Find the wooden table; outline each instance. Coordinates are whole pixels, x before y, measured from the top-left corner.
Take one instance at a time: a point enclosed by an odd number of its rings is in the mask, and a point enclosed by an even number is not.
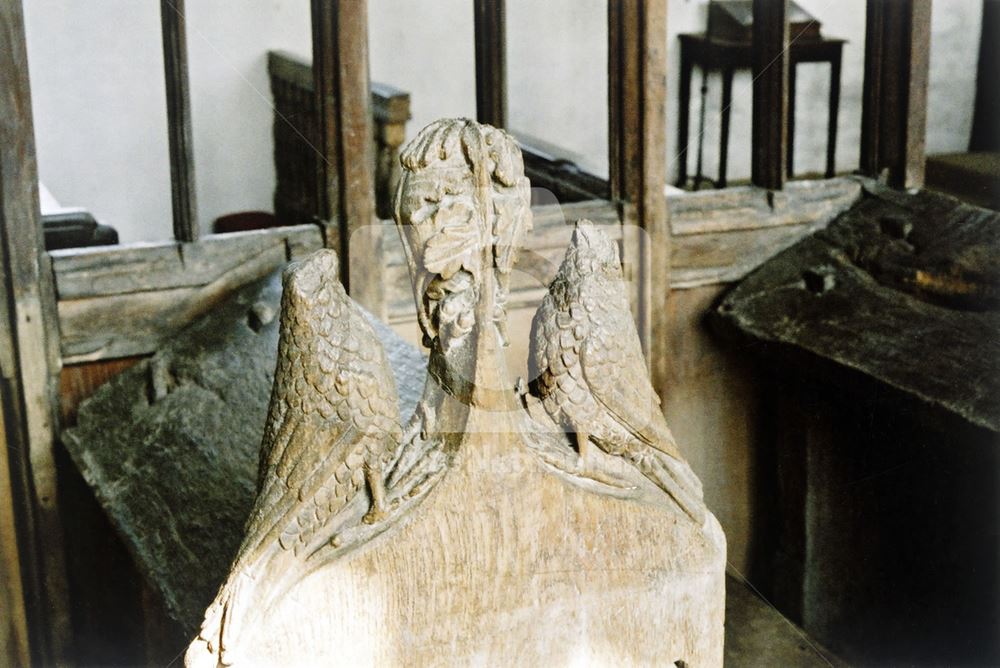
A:
[[[704,34],[681,34],[681,71],[679,100],[678,151],[681,158],[676,185],[682,188],[688,180],[686,150],[689,139],[689,113],[692,72],[695,64],[702,69],[704,78],[712,70],[721,70],[723,81],[721,115],[719,177],[715,184],[719,188],[726,187],[726,178],[733,74],[736,69],[750,69],[752,61],[751,41],[731,41],[708,37]],[[797,63],[814,62],[830,62],[829,114],[825,176],[829,178],[834,175],[842,54],[844,39],[819,38],[793,41],[790,46],[787,169],[789,178],[794,175],[793,170],[796,69]],[[704,178],[701,172],[701,138],[699,137],[698,165],[694,183],[695,190]]]

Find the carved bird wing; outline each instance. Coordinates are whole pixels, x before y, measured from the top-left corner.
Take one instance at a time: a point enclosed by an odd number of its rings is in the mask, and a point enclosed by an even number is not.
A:
[[[365,457],[395,451],[401,439],[395,381],[378,337],[358,308],[344,295],[344,309],[334,315],[326,312],[316,328],[283,330],[272,400],[262,446],[258,493],[240,553],[240,562],[250,563],[275,545],[298,552],[309,544],[317,529],[349,502],[363,482]]]
[[[584,377],[595,399],[624,427],[634,436],[643,442],[673,457],[681,458],[672,435],[660,410],[658,398],[650,382],[637,333],[627,312],[627,322],[620,322],[612,326],[593,326],[589,336],[581,345],[581,363]]]
[[[330,503],[333,499],[319,498],[324,487],[334,480],[338,471],[366,435],[348,421],[334,423],[292,412],[287,422],[281,426],[281,431],[287,435],[285,443],[270,450],[274,456],[265,471],[240,553],[240,562],[253,563],[266,552],[276,546],[297,551],[305,546],[317,526],[295,521],[300,517],[312,518],[318,525],[320,516],[330,516],[336,509]]]

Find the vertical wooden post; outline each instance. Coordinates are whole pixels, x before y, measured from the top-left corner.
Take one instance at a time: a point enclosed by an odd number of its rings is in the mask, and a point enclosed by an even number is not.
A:
[[[787,131],[788,108],[789,44],[789,33],[787,17],[788,0],[753,0],[752,45],[753,86],[752,123],[752,160],[751,179],[754,185],[772,190],[781,190],[785,184],[788,136]]]
[[[319,167],[323,200],[321,207],[326,245],[339,251],[341,260],[341,278],[353,298],[378,316],[384,316],[383,262],[381,244],[381,230],[375,218],[371,103],[368,54],[367,0],[312,0],[313,64],[316,104],[320,125],[322,159]]]
[[[17,523],[16,493],[12,484],[12,473],[8,460],[15,447],[7,442],[4,411],[0,409],[0,447],[4,450],[0,454],[0,609],[5,611],[6,621],[0,625],[0,663],[11,666],[27,666],[32,664],[26,606]]]
[[[664,350],[667,309],[663,305],[670,292],[670,237],[664,188],[666,181],[666,0],[612,0],[608,2],[609,132],[609,175],[612,199],[619,203],[625,235],[623,258],[627,274],[635,284],[633,304],[639,332],[652,367],[654,386],[662,393],[668,356]]]
[[[196,241],[199,236],[199,225],[197,215],[193,146],[184,7],[184,0],[161,0],[160,7],[166,90],[168,131],[172,196],[174,238],[178,241],[187,242]]]
[[[899,188],[919,188],[924,183],[927,90],[929,61],[931,0],[868,0],[867,11],[861,142],[861,169],[863,173],[885,180],[889,185]]]
[[[68,661],[71,633],[62,528],[59,512],[54,448],[57,431],[57,391],[60,366],[58,326],[52,272],[44,247],[39,207],[38,182],[22,6],[19,0],[0,3],[0,268],[0,411],[3,415],[2,454],[6,464],[0,467],[0,523],[4,528],[5,549],[0,550],[2,624],[8,625],[16,653],[22,654],[29,640],[32,664],[63,664]],[[8,529],[9,518],[16,520],[16,557],[12,553]]]
[[[474,8],[476,91],[477,113],[477,121],[498,127],[505,127],[507,121],[505,11],[505,0],[473,0]]]

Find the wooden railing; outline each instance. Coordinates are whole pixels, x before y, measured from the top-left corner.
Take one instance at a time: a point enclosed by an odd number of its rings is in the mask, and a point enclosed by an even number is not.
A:
[[[373,126],[368,72],[366,0],[312,0],[315,128],[307,128],[324,174],[295,173],[316,186],[318,223],[259,232],[199,238],[195,193],[183,0],[161,0],[175,240],[161,244],[46,252],[42,243],[22,1],[0,2],[0,265],[0,382],[3,451],[0,486],[0,607],[9,613],[0,630],[1,657],[17,665],[69,663],[71,629],[55,456],[58,431],[58,380],[63,361],[99,360],[150,352],[192,318],[210,309],[230,289],[323,244],[340,250],[342,278],[354,297],[378,313],[386,300],[379,239],[362,233],[376,217],[377,168],[373,140],[397,147],[402,137],[378,136]],[[747,248],[766,255],[849,199],[851,186],[828,181],[815,192],[804,186],[783,188],[784,170],[773,168],[787,153],[782,130],[787,106],[785,0],[755,0],[756,63],[754,154],[754,187],[695,194],[670,202],[665,197],[666,0],[610,0],[608,4],[609,178],[606,192],[584,183],[579,194],[588,215],[616,217],[622,224],[623,261],[634,273],[634,302],[642,336],[651,349],[657,388],[670,383],[670,327],[682,331],[668,301],[674,289],[735,280],[752,265]],[[900,186],[920,186],[930,0],[869,0],[861,171]],[[480,121],[506,125],[504,0],[475,0],[477,103]]]

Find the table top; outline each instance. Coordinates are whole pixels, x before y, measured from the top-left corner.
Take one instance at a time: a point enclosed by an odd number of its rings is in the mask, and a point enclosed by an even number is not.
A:
[[[678,36],[682,45],[682,53],[697,62],[707,61],[716,62],[720,66],[728,64],[736,66],[743,65],[749,66],[752,52],[752,43],[748,41],[736,41],[707,36],[705,33],[683,33]],[[841,38],[832,38],[828,37],[795,39],[793,35],[790,44],[790,57],[793,62],[826,62],[840,55],[843,46],[848,40]]]

